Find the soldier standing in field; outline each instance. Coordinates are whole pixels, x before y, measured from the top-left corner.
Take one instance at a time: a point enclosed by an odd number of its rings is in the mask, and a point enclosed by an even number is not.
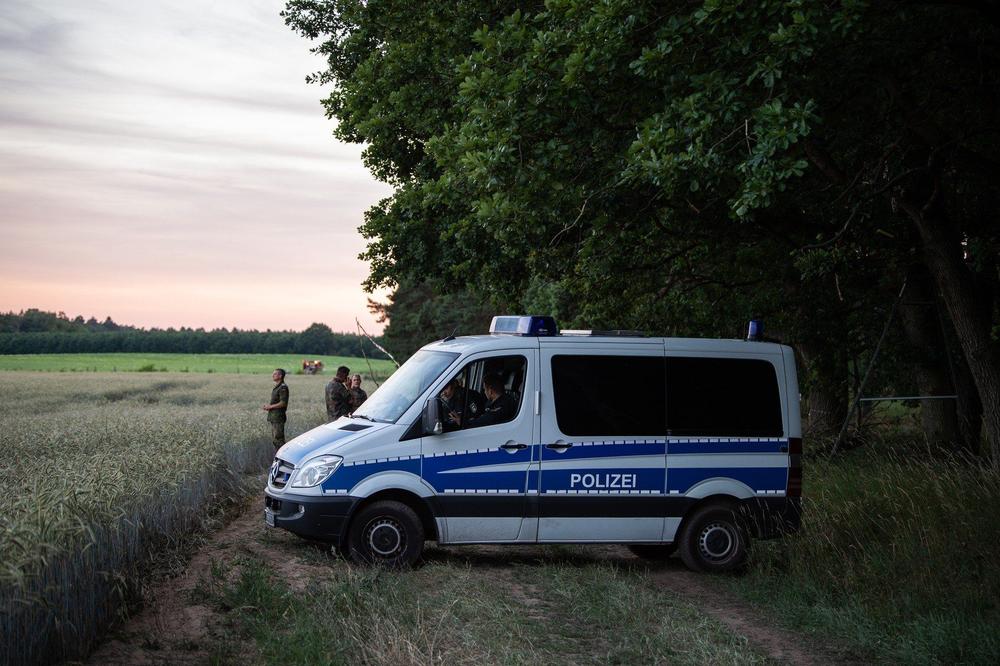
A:
[[[349,390],[345,384],[350,372],[346,366],[339,366],[335,376],[326,386],[325,391],[326,404],[328,417],[328,422],[334,421],[342,416],[348,415],[351,411],[351,395]]]
[[[349,389],[351,400],[351,405],[350,409],[351,413],[357,410],[367,399],[367,393],[361,387],[362,378],[360,374],[355,374],[350,376]]]
[[[284,427],[287,419],[286,414],[289,397],[289,390],[284,381],[286,371],[280,368],[273,371],[272,378],[275,384],[272,390],[269,404],[264,405],[262,409],[267,412],[267,421],[272,425],[272,442],[276,450],[285,443]]]

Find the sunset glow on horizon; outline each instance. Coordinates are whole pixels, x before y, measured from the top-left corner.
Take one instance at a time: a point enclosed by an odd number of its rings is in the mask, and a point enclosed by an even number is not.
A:
[[[361,287],[369,266],[357,258],[366,243],[357,231],[366,209],[392,192],[388,185],[376,182],[361,163],[362,146],[338,143],[319,100],[329,91],[305,84],[304,78],[325,64],[307,51],[311,44],[285,27],[279,16],[283,0],[227,0],[215,3],[42,0],[6,0],[0,8],[0,232],[0,312],[32,308],[150,328],[183,327],[300,330],[323,321],[336,331],[355,331],[355,317],[372,333],[381,329],[366,307],[368,296]]]

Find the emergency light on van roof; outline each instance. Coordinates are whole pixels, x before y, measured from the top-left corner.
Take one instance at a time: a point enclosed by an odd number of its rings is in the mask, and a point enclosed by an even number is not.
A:
[[[558,331],[554,318],[550,316],[493,316],[489,331],[492,334],[503,334],[544,337],[557,335]]]

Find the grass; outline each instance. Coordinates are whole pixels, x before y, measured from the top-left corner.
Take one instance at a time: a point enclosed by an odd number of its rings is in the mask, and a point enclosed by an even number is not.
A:
[[[986,468],[945,457],[933,457],[925,450],[884,447],[859,448],[833,460],[816,460],[806,467],[804,523],[801,534],[784,540],[758,544],[748,576],[721,581],[802,631],[834,637],[886,662],[915,663],[997,663],[1000,659],[1000,571],[995,548],[1000,542],[1000,476]]]
[[[295,664],[534,664],[541,663],[578,664],[672,663],[681,664],[760,664],[767,660],[737,637],[690,605],[664,594],[649,583],[643,566],[591,558],[586,549],[542,547],[508,549],[494,559],[463,555],[468,549],[430,549],[426,565],[405,573],[361,568],[315,553],[303,559],[319,559],[325,574],[294,590],[259,557],[246,556],[232,568],[216,567],[207,590],[202,591],[228,619],[236,633],[229,645],[216,646],[216,659],[221,662],[254,661]]]
[[[303,356],[292,354],[161,354],[139,353],[109,353],[105,354],[56,354],[0,355],[0,371],[91,372],[181,372],[204,373],[267,374],[280,366],[290,373],[300,372]],[[370,375],[368,363],[362,358],[326,356],[308,356],[310,360],[323,360],[325,367],[323,375],[332,376],[337,366],[346,365],[354,372]],[[371,360],[372,369],[379,380],[389,375],[396,367],[389,360]]]
[[[49,662],[85,655],[100,630],[118,615],[151,558],[212,518],[213,510],[233,498],[260,493],[259,479],[245,474],[258,472],[270,462],[273,452],[261,405],[270,397],[271,377],[227,374],[195,375],[102,374],[0,373],[0,446],[4,453],[0,467],[0,484],[7,490],[0,528],[0,663]],[[290,377],[289,437],[325,419],[322,377]]]

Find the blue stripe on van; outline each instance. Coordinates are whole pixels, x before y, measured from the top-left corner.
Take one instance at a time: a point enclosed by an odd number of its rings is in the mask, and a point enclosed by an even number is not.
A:
[[[449,490],[468,490],[472,491],[491,490],[515,490],[524,493],[527,466],[531,459],[532,449],[528,448],[512,453],[496,449],[442,456],[423,456],[423,477],[438,492]],[[478,472],[472,469],[468,471],[449,473],[453,470],[459,470],[487,465],[514,464],[524,464],[523,468],[518,470],[491,472]]]
[[[367,463],[341,467],[322,484],[323,489],[350,489],[361,481],[373,475],[387,471],[404,471],[419,476],[421,463],[419,458],[412,459]]]
[[[667,476],[668,486],[669,491],[678,491],[683,495],[694,485],[702,481],[713,478],[723,478],[734,479],[745,484],[755,491],[770,490],[786,490],[788,467],[732,468],[675,468],[671,467]]]
[[[745,453],[780,453],[783,446],[787,453],[788,444],[787,440],[751,441],[715,441],[701,442],[692,440],[668,441],[668,454],[674,454]]]
[[[556,491],[584,492],[589,491],[650,491],[656,494],[663,494],[665,472],[664,468],[630,468],[626,466],[616,466],[605,469],[582,468],[574,469],[543,469],[541,493]]]
[[[664,455],[666,442],[662,440],[656,441],[641,442],[622,440],[624,441],[594,442],[572,442],[572,446],[561,453],[542,447],[542,460],[546,461],[597,458],[637,455]]]

